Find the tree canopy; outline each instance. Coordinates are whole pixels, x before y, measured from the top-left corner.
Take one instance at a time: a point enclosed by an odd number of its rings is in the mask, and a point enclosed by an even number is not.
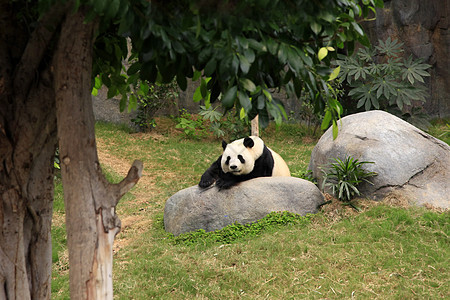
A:
[[[251,119],[258,114],[264,127],[272,116],[278,123],[285,113],[281,103],[271,95],[272,90],[283,87],[291,94],[300,95],[302,89],[308,92],[317,112],[325,112],[325,127],[340,115],[342,109],[327,81],[336,77],[338,71],[329,66],[339,49],[352,52],[357,41],[366,46],[369,42],[359,23],[374,16],[376,7],[383,7],[383,0],[363,0],[274,1],[262,0],[240,1],[114,1],[92,1],[91,18],[102,16],[95,48],[95,59],[93,75],[97,77],[97,87],[101,81],[109,88],[109,96],[122,94],[121,108],[125,109],[127,102],[131,110],[138,105],[135,97],[126,98],[131,86],[141,80],[151,82],[169,82],[175,78],[180,88],[186,89],[188,78],[208,77],[208,81],[202,78],[200,88],[202,97],[209,103],[219,99],[226,110],[235,106],[242,116],[247,116]],[[124,75],[121,60],[128,55],[131,64]],[[131,53],[128,53],[126,38],[130,38],[132,43]]]

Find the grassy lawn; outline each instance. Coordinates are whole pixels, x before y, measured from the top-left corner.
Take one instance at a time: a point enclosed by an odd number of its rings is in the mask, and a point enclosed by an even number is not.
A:
[[[449,274],[450,240],[450,213],[391,203],[376,203],[362,199],[356,204],[363,209],[359,212],[334,202],[305,222],[291,225],[273,227],[256,236],[247,236],[229,244],[213,243],[176,244],[164,230],[162,219],[165,201],[179,190],[197,184],[202,173],[221,153],[220,141],[211,138],[200,140],[187,139],[175,129],[170,120],[161,120],[166,125],[151,133],[132,133],[123,127],[100,123],[96,127],[100,162],[109,179],[116,182],[125,176],[134,159],[144,161],[144,174],[137,186],[121,200],[117,208],[122,222],[122,230],[116,238],[114,260],[114,291],[116,299],[336,299],[440,299],[450,296]],[[278,129],[271,127],[261,134],[268,146],[284,157],[294,175],[306,171],[315,140],[304,136],[304,130],[294,125],[285,125]],[[65,242],[64,210],[60,180],[56,179],[53,230],[53,270],[52,299],[69,299],[68,270],[68,257]],[[445,129],[445,124],[436,123],[433,134],[440,135]],[[440,138],[449,143],[448,135]]]

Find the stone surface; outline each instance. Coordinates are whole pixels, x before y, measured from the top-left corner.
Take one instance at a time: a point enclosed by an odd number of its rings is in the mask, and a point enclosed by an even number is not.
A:
[[[218,190],[216,186],[208,189],[201,189],[196,185],[178,192],[167,200],[164,212],[164,223],[166,231],[170,232],[176,235],[200,229],[207,231],[214,231],[236,222],[243,224],[254,222],[275,211],[287,211],[303,215],[310,213],[316,213],[320,204],[324,201],[323,195],[313,183],[302,179],[291,177],[262,177],[243,182],[227,190]]]
[[[434,206],[444,208],[450,208],[450,146],[391,114],[381,111],[370,111],[344,117],[339,124],[339,133],[337,138],[333,141],[331,128],[325,132],[313,150],[309,167],[321,185],[322,179],[321,167],[325,166],[336,157],[344,159],[349,155],[361,161],[369,161],[375,164],[365,164],[365,169],[379,173],[376,177],[370,178],[374,185],[364,184],[359,188],[365,195],[379,201],[389,193],[404,197],[411,202],[422,205],[428,203]]]
[[[414,58],[421,58],[432,67],[429,71],[431,75],[425,82],[430,94],[424,106],[426,112],[432,116],[445,117],[450,115],[450,86],[447,81],[450,75],[450,57],[449,53],[450,45],[450,32],[449,28],[450,22],[450,1],[446,0],[393,0],[391,1],[384,1],[384,9],[377,9],[377,16],[375,21],[371,22],[365,22],[363,25],[373,45],[376,45],[379,39],[385,41],[389,36],[392,39],[397,39],[404,44],[403,48],[405,56],[413,55]]]

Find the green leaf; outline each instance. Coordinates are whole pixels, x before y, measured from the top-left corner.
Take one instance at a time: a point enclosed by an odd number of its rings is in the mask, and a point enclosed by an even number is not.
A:
[[[328,81],[331,81],[337,78],[338,77],[340,72],[341,66],[339,66],[333,70],[329,77]]]
[[[240,64],[240,68],[242,71],[244,75],[248,73],[251,65],[250,63],[245,56],[241,55],[239,56]]]
[[[299,54],[303,61],[307,66],[312,67],[313,65],[313,61],[311,57],[306,53],[302,50],[301,51],[300,49]]]
[[[237,86],[233,86],[227,90],[223,96],[221,100],[222,104],[225,108],[229,108],[233,107],[235,99],[236,99],[237,95]]]
[[[177,83],[181,90],[185,91],[187,88],[187,81],[185,76],[181,74],[180,74],[176,76],[176,79]]]
[[[274,119],[277,125],[280,125],[282,121],[282,118],[279,110],[277,106],[269,102],[266,106],[269,113]]]
[[[252,105],[250,99],[246,93],[244,92],[239,92],[238,95],[239,102],[242,107],[247,111],[250,111],[252,107]]]
[[[129,99],[128,110],[129,114],[132,110],[136,110],[137,108],[137,98],[134,94],[130,94]]]
[[[313,21],[310,25],[311,30],[317,35],[320,33],[322,29],[322,25],[318,23],[314,22]]]
[[[372,105],[377,109],[381,108],[380,107],[379,103],[376,97],[372,97]]]
[[[357,104],[357,108],[358,108],[362,107],[365,103],[365,98],[361,98],[361,100],[360,98]]]
[[[293,47],[289,47],[287,50],[288,61],[294,72],[298,74],[303,67],[303,65],[302,61],[297,53],[297,52]]]
[[[251,49],[245,49],[244,51],[244,55],[247,60],[250,64],[254,62],[255,58],[255,54],[253,50]]]
[[[270,92],[268,90],[264,89],[263,88],[263,92],[266,98],[269,102],[272,102],[272,96]]]
[[[126,95],[123,95],[120,101],[119,106],[120,112],[123,112],[125,110],[127,103],[127,99]]]
[[[270,39],[267,39],[266,43],[269,53],[275,56],[277,53],[279,47],[279,43],[274,41],[272,38],[268,38]]]
[[[365,103],[365,110],[368,111],[370,110],[371,106],[371,100],[370,102],[371,98],[369,97],[368,97]]]
[[[337,138],[338,134],[338,126],[336,120],[334,120],[332,121],[333,125],[332,123],[333,140],[335,140]]]
[[[255,50],[261,52],[265,52],[267,51],[267,47],[261,43],[257,41],[254,39],[248,39],[249,46]]]
[[[240,118],[241,120],[245,118],[246,117],[246,113],[244,108],[243,106],[240,110]]]
[[[250,93],[254,93],[256,90],[256,85],[249,79],[246,78],[242,78],[241,77],[240,82],[243,88],[250,92]]]
[[[200,88],[200,92],[203,99],[207,98],[208,94],[207,84],[205,80],[202,77]]]
[[[328,128],[332,118],[332,115],[330,110],[327,110],[325,113],[323,120],[321,124],[321,128],[322,130],[326,130]]]
[[[237,75],[239,66],[239,59],[237,55],[233,55],[232,60],[231,67],[232,67],[231,71],[233,75]]]
[[[142,94],[140,95],[145,96],[149,94],[149,92],[150,88],[148,84],[144,81],[141,81],[140,83],[139,90]]]
[[[192,78],[192,81],[197,81],[201,76],[202,75],[200,71],[195,71]]]
[[[111,0],[109,1],[108,2],[108,7],[105,16],[109,18],[114,18],[118,12],[120,5],[120,0]],[[94,0],[96,1],[98,0]]]
[[[197,87],[193,95],[193,101],[196,102],[200,102],[203,98],[201,94],[200,87],[201,86]]]
[[[214,57],[209,60],[204,69],[204,74],[209,77],[212,76],[212,75],[216,69],[217,63],[216,59]]]
[[[102,86],[102,81],[100,77],[98,76],[97,75],[94,79],[94,86],[96,89],[100,89]]]
[[[277,52],[278,60],[281,62],[279,63],[285,64],[287,60],[288,46],[284,44],[280,44],[280,47],[278,49],[278,54]]]
[[[319,61],[323,60],[327,55],[328,53],[328,49],[325,47],[323,47],[319,49],[318,56]]]
[[[355,22],[350,23],[352,24],[352,25],[355,30],[359,35],[364,36],[364,34],[363,30],[359,24]]]
[[[128,75],[132,75],[137,73],[141,68],[141,64],[138,62],[133,63],[128,69],[127,72]]]
[[[103,13],[103,11],[106,5],[109,1],[103,0],[95,0],[94,2],[93,0],[93,5],[96,12],[100,14],[101,13]]]
[[[258,110],[262,110],[265,106],[265,98],[262,94],[257,97],[257,108]]]
[[[249,44],[248,40],[244,37],[239,35],[238,37],[237,35],[237,39],[239,43],[239,44],[242,48],[246,50],[247,48],[248,50]]]

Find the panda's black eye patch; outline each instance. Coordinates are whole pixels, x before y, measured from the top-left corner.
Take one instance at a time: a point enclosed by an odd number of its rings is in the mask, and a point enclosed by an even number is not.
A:
[[[229,164],[231,157],[229,156],[227,156],[227,158],[225,162],[226,165],[230,165]]]
[[[243,165],[245,162],[245,160],[242,155],[238,155],[238,158]]]

